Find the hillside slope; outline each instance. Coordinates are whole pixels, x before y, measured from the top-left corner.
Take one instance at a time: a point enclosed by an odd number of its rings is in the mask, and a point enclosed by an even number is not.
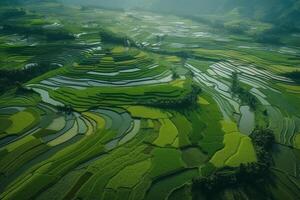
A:
[[[190,16],[211,14],[216,15],[225,15],[233,11],[237,12],[239,16],[257,20],[269,22],[291,27],[300,27],[300,0],[255,0],[251,1],[245,0],[184,0],[186,1],[178,0],[112,0],[108,1],[102,0],[88,0],[83,3],[85,4],[96,5],[113,8],[140,8],[158,12],[174,13],[182,15],[192,15]],[[76,3],[81,4],[84,2],[77,0],[61,0],[62,2],[69,3]]]

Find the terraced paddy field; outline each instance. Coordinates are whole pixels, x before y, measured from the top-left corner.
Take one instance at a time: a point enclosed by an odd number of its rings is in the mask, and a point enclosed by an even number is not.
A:
[[[15,16],[0,22],[0,66],[1,84],[6,86],[0,94],[0,199],[10,200],[53,199],[196,199],[200,193],[201,199],[232,199],[253,199],[253,195],[260,199],[300,199],[300,85],[284,73],[300,69],[300,58],[292,52],[300,52],[299,47],[289,46],[295,51],[284,51],[284,46],[271,46],[253,42],[249,39],[237,40],[233,35],[217,32],[208,25],[181,17],[137,11],[121,11],[96,8],[65,7],[57,3],[43,3],[23,8],[26,12],[23,17]],[[254,130],[267,129],[274,133],[275,141],[267,159],[271,161],[268,171],[273,179],[237,187],[228,187],[210,196],[200,189],[194,192],[194,182],[198,179],[205,180],[215,176],[221,170],[241,169],[246,166],[260,166],[262,161],[260,152],[252,136]],[[12,8],[0,7],[2,13]]]

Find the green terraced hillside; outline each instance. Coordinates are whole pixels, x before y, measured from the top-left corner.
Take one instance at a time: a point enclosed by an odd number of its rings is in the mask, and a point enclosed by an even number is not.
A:
[[[256,199],[295,200],[300,198],[300,87],[299,83],[300,61],[300,38],[297,32],[280,33],[280,43],[260,42],[254,38],[273,26],[272,22],[249,19],[247,31],[237,33],[195,17],[153,12],[136,9],[106,9],[96,6],[65,5],[55,1],[35,2],[29,0],[28,4],[11,4],[7,1],[0,5],[0,199],[7,200],[147,200]]]

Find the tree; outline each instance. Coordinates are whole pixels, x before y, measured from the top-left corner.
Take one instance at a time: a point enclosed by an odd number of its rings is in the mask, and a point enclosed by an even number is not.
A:
[[[62,106],[56,106],[57,110],[60,112],[66,113],[67,114],[71,114],[74,110],[74,108],[70,105],[66,105]]]
[[[172,79],[175,80],[179,78],[180,78],[180,77],[176,71],[174,70],[172,70]]]
[[[275,138],[274,133],[272,130],[268,129],[257,129],[253,131],[250,136],[255,146],[261,147],[266,150],[268,151],[271,150],[272,147],[274,142],[275,142]]]
[[[238,77],[238,73],[237,72],[233,72],[232,75],[232,85],[231,89],[234,94],[238,93],[240,87],[239,84]]]

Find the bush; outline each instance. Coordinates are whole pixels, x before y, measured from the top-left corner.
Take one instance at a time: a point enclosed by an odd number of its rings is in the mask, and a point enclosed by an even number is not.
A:
[[[59,112],[64,113],[69,115],[70,114],[74,111],[74,108],[70,105],[65,105],[63,106],[56,106],[56,107],[58,111]]]

